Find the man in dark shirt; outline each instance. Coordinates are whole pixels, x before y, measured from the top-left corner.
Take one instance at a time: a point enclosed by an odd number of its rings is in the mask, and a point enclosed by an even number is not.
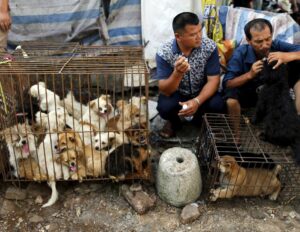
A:
[[[259,77],[259,74],[263,67],[263,57],[267,58],[268,62],[277,61],[277,63],[274,68],[278,68],[280,64],[298,60],[300,60],[300,45],[291,44],[278,40],[272,40],[272,35],[273,29],[271,24],[267,19],[258,18],[247,23],[244,29],[248,43],[240,46],[235,50],[227,66],[228,71],[223,80],[223,85],[228,112],[232,116],[240,116],[241,112],[241,107],[252,107],[256,105],[257,97],[257,88],[262,84]],[[296,99],[296,108],[299,115],[300,113],[300,81],[297,79],[293,79],[293,77],[289,77],[289,84],[291,88],[294,88]],[[238,134],[238,130],[236,127],[236,131]]]

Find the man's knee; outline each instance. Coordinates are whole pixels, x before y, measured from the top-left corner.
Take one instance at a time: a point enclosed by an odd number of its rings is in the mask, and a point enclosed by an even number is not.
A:
[[[180,110],[180,106],[178,102],[179,102],[178,99],[164,96],[159,96],[158,105],[157,104],[157,109],[161,117],[165,119],[168,119],[170,114],[175,114],[173,113]]]
[[[240,104],[238,100],[236,99],[230,98],[229,97],[226,101],[227,108],[229,113],[232,112],[236,112],[240,111]]]
[[[225,103],[221,95],[219,94],[215,95],[209,102],[209,108],[211,112],[220,113],[224,113],[225,109]]]

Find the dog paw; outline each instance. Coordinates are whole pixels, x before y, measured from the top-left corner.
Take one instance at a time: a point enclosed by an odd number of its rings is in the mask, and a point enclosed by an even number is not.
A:
[[[272,201],[276,201],[278,196],[278,194],[271,194],[269,197],[270,200]]]
[[[210,201],[216,201],[218,199],[219,191],[218,189],[212,189],[210,190],[211,196],[209,197]]]

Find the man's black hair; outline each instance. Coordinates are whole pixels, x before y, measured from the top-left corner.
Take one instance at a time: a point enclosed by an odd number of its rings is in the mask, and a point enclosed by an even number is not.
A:
[[[191,12],[182,12],[174,17],[173,22],[172,24],[174,33],[178,33],[180,31],[184,30],[185,26],[188,25],[198,25],[200,21],[197,15]]]
[[[271,34],[273,31],[273,29],[271,24],[270,21],[267,20],[262,18],[256,18],[258,19],[254,19],[247,23],[244,28],[244,31],[247,39],[250,40],[252,39],[252,35],[251,35],[250,31],[252,28],[258,31],[262,31],[266,26],[269,27]]]

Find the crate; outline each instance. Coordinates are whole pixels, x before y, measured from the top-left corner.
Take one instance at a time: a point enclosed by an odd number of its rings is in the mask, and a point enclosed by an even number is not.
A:
[[[221,158],[227,155],[233,156],[240,167],[251,169],[265,170],[272,171],[279,164],[283,170],[279,171],[278,177],[281,183],[281,190],[278,198],[284,201],[294,199],[300,197],[300,167],[296,165],[290,148],[282,148],[260,140],[259,137],[260,128],[253,127],[250,123],[248,117],[243,116],[239,118],[233,118],[223,114],[205,114],[199,140],[199,144],[197,153],[199,158],[203,177],[204,192],[206,197],[211,200],[215,200],[212,196],[213,190],[219,189],[230,189],[234,191],[238,189],[240,185],[232,179],[230,183],[224,183],[229,179],[241,175],[242,170],[238,169],[238,175],[233,175],[226,179],[220,171]],[[260,182],[258,177],[253,174],[252,181],[248,184],[244,184],[249,190],[260,189],[264,187],[268,188],[268,181]],[[238,137],[234,129],[234,121],[239,121],[239,128],[240,134]],[[223,198],[229,198],[232,193],[228,191]],[[275,175],[274,173],[269,175]]]
[[[55,43],[26,42],[22,44],[20,48],[15,51],[11,60],[0,65],[0,121],[1,139],[0,148],[1,155],[0,166],[4,181],[15,181],[73,180],[77,181],[111,179],[117,180],[132,179],[150,179],[148,133],[148,80],[149,74],[143,59],[143,49],[139,47],[82,46],[76,43],[63,44]],[[71,146],[67,145],[61,150],[63,139],[73,139],[79,137],[81,141]],[[69,92],[74,95],[66,100]],[[67,152],[63,157],[62,152]]]

